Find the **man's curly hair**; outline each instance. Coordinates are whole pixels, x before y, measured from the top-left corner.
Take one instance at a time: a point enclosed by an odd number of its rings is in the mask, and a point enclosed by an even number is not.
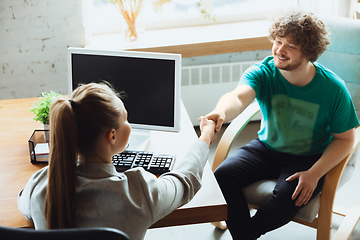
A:
[[[330,43],[329,36],[329,32],[326,27],[326,25],[313,14],[308,12],[295,10],[291,10],[288,14],[282,16],[277,19],[273,19],[273,23],[269,30],[269,38],[273,43],[277,37],[281,37],[280,38],[289,36],[292,40],[292,44],[300,45],[302,53],[312,62],[316,61],[321,54],[325,51]]]

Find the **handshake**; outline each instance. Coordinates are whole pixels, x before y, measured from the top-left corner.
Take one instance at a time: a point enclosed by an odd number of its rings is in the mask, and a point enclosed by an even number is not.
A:
[[[217,137],[216,125],[217,125],[213,120],[209,119],[205,116],[201,116],[200,118],[199,116],[200,128],[201,134],[199,138],[204,141],[210,146],[211,144]]]

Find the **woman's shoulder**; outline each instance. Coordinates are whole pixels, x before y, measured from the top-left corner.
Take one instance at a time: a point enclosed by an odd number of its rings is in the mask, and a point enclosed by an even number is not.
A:
[[[48,166],[46,166],[42,168],[33,174],[29,180],[30,181],[31,181],[35,184],[36,184],[42,180],[42,179],[47,178],[48,170]]]

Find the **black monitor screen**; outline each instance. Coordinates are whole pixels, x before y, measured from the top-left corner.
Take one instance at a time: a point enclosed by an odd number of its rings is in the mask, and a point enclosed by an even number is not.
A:
[[[151,125],[157,126],[174,127],[175,97],[175,60],[171,59],[146,58],[140,57],[118,56],[104,55],[71,53],[71,67],[72,89],[74,89],[81,83],[99,82],[104,80],[110,83],[119,92],[123,92],[125,96],[122,100],[128,112],[128,120],[130,124]]]

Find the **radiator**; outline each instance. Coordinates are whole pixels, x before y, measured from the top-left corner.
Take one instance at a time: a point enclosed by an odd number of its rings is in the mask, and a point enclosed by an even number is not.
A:
[[[181,96],[192,123],[195,126],[199,125],[198,119],[199,117],[208,113],[214,109],[220,97],[224,94],[236,88],[241,75],[249,67],[259,61],[244,61],[242,62],[225,63],[217,64],[212,64],[188,66],[183,66],[181,74]],[[255,121],[261,119],[261,114],[254,117]]]

